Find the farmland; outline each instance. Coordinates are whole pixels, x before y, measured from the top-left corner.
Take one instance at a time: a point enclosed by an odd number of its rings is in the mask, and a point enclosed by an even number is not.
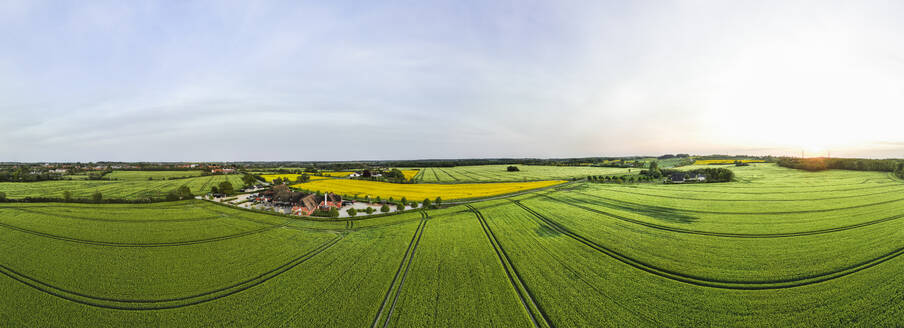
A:
[[[904,324],[904,247],[904,183],[887,173],[846,171],[803,172],[764,163],[732,168],[738,177],[734,183],[673,185],[576,183],[511,197],[381,217],[344,220],[313,220],[246,211],[198,200],[144,204],[0,204],[0,295],[0,321],[9,326],[329,326],[456,327],[717,326],[784,327],[835,326],[899,326]],[[331,182],[377,182],[324,178],[304,185]],[[431,184],[386,184],[396,188]]]
[[[618,175],[628,173],[629,169],[623,168],[578,166],[548,166],[514,165],[520,170],[516,172],[507,171],[508,165],[480,165],[476,166],[434,167],[422,169],[422,173],[418,174],[417,181],[425,183],[450,183],[495,182],[531,181],[548,180],[568,180],[574,178],[584,178],[591,175]]]
[[[240,188],[243,184],[240,175],[215,175],[211,176],[169,180],[160,180],[134,179],[109,181],[101,180],[74,180],[27,182],[0,182],[0,192],[4,192],[8,198],[17,199],[28,197],[39,197],[62,198],[64,191],[69,191],[73,198],[87,199],[96,191],[100,191],[105,199],[139,199],[147,197],[162,197],[168,192],[184,185],[189,187],[194,194],[206,193],[213,187],[224,181],[229,181],[236,188]]]
[[[117,180],[149,180],[151,179],[156,180],[171,179],[184,178],[197,177],[201,176],[201,171],[194,171],[114,171],[103,176],[106,178]]]
[[[411,200],[433,199],[440,197],[445,200],[466,199],[494,196],[553,186],[566,182],[562,180],[522,182],[473,184],[400,184],[362,180],[336,179],[323,179],[295,185],[291,187],[311,191],[331,192],[343,195],[355,195],[387,198],[391,197],[398,198],[405,197]]]

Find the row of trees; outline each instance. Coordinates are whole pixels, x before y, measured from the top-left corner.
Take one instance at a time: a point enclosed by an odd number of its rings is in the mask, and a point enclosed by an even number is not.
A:
[[[601,183],[616,183],[621,184],[625,183],[646,182],[651,182],[655,180],[655,179],[649,176],[643,175],[629,175],[625,176],[588,176],[587,180],[590,182]]]
[[[398,211],[404,210],[408,207],[412,208],[418,208],[418,202],[410,202],[409,204],[404,196],[398,203],[394,203]],[[421,207],[426,209],[427,208],[432,208],[435,206],[428,197],[421,202]],[[391,211],[390,203],[383,203],[380,208],[380,212],[387,213]],[[354,208],[350,208],[346,210],[348,216],[353,217],[358,214],[358,210]],[[376,211],[373,207],[368,207],[362,211],[369,215],[372,214]],[[437,197],[437,203],[441,202],[441,198]],[[338,217],[338,211],[335,216],[330,217]],[[331,211],[336,209],[334,207]]]
[[[866,171],[896,172],[902,163],[901,161],[890,159],[867,159],[845,158],[800,158],[782,157],[777,160],[777,165],[785,167],[810,171],[820,171],[830,169],[834,169]]]

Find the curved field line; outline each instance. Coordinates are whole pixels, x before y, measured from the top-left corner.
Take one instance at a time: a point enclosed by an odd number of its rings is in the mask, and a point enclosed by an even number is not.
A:
[[[776,238],[804,236],[823,234],[849,230],[872,225],[904,218],[904,214],[897,215],[850,225],[816,230],[782,233],[729,233],[687,229],[663,225],[630,218],[616,214],[568,202],[546,195],[542,196],[554,201],[567,205],[610,217],[630,223],[641,225],[660,230],[672,232],[719,237],[738,238]],[[514,202],[519,202],[523,200],[513,201]]]
[[[782,191],[760,192],[750,192],[730,191],[734,194],[750,194],[754,195],[769,194],[788,194],[811,193],[838,192],[882,188],[897,185],[893,183],[889,183],[887,184],[882,184],[875,186],[864,187],[844,189],[820,190],[806,191]],[[718,190],[681,190],[684,191],[691,192],[714,193],[725,193],[725,191]],[[720,186],[717,188],[724,189],[732,188],[735,189],[760,189],[758,188],[724,186]],[[779,187],[768,185],[766,185],[762,188],[782,188]],[[823,187],[821,186],[811,186],[814,187]],[[691,189],[697,189],[695,188],[688,188]]]
[[[496,238],[492,230],[486,221],[482,213],[471,205],[464,205],[474,213],[478,220],[497,256],[508,278],[511,285],[518,296],[534,327],[554,327],[549,321],[545,312],[535,300],[532,292],[528,289],[521,276]],[[533,308],[536,308],[539,315],[534,314]],[[537,316],[541,321],[539,322]],[[523,293],[521,289],[524,289]]]
[[[904,201],[904,198],[890,200],[873,203],[863,204],[836,208],[812,210],[792,211],[755,212],[739,212],[709,211],[684,209],[656,206],[651,206],[640,203],[626,201],[600,196],[578,191],[572,191],[575,193],[585,195],[589,197],[630,205],[651,207],[657,209],[680,212],[704,214],[733,215],[779,215],[794,214],[817,213],[832,212],[836,211],[861,208],[882,205]],[[590,203],[596,205],[604,206],[606,205]]]
[[[420,223],[419,223],[404,255],[387,291],[371,326],[375,328],[379,326],[379,322],[383,314],[400,274],[404,267],[405,271],[402,280],[405,274],[406,276],[410,265],[410,261],[413,256],[414,250],[419,242],[423,226],[426,224],[426,216],[422,213],[422,217]],[[389,318],[391,315],[391,309],[389,314],[387,314],[384,326],[389,323]],[[395,305],[395,300],[394,300],[392,305],[393,309]],[[403,281],[399,282],[399,289]],[[406,259],[409,260],[406,266]],[[396,301],[398,296],[396,292]]]
[[[147,223],[152,222],[156,223],[165,222],[189,222],[210,220],[220,218],[223,216],[212,216],[196,218],[172,219],[138,219],[134,220],[130,219],[109,219],[86,217],[64,214],[50,213],[21,208],[11,208],[13,207],[7,209],[9,209],[23,212],[49,216],[63,217],[78,220],[102,222],[133,223]]]
[[[841,196],[820,198],[798,199],[725,199],[703,198],[699,198],[675,196],[651,194],[617,189],[613,188],[614,189],[605,189],[605,191],[610,191],[614,192],[631,194],[654,197],[684,200],[716,201],[735,202],[795,202],[808,201],[829,200],[850,198],[879,195],[891,192],[902,191],[900,190],[895,190],[866,194],[862,194],[846,196]],[[688,192],[697,192],[695,191],[685,191]]]
[[[622,254],[590,240],[578,234],[520,203],[515,201],[517,205],[553,229],[595,250],[623,263],[646,272],[668,279],[704,287],[739,290],[759,290],[792,288],[819,283],[843,277],[880,264],[904,254],[904,246],[875,258],[860,262],[838,270],[824,273],[816,274],[790,279],[785,279],[750,281],[715,279],[676,272],[649,264]]]
[[[118,299],[93,296],[65,289],[51,285],[15,271],[4,265],[0,264],[0,273],[28,286],[50,295],[81,304],[102,308],[120,310],[133,310],[138,311],[172,309],[201,304],[232,295],[259,285],[288,271],[328,249],[340,241],[345,236],[341,234],[335,238],[324,243],[312,250],[278,267],[247,280],[225,287],[189,296],[175,298],[154,300]],[[189,300],[189,302],[180,304],[166,304],[146,306],[126,305],[111,305],[100,302],[128,303],[133,304],[138,303],[143,304],[168,303]]]
[[[171,242],[141,243],[115,242],[99,241],[62,236],[28,229],[15,226],[0,222],[0,227],[6,228],[12,230],[47,238],[70,242],[97,246],[120,247],[161,247],[182,246],[199,244],[226,240],[245,236],[264,232],[286,226],[290,222],[285,223],[242,232],[234,234],[194,240]]]

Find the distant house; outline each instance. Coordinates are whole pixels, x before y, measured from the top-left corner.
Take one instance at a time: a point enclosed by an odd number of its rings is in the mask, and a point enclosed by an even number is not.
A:
[[[59,169],[50,170],[49,172],[51,173],[64,174],[65,174],[69,171],[66,169],[59,168]]]
[[[669,181],[673,183],[681,183],[685,182],[685,174],[683,173],[672,173],[669,178]]]
[[[705,182],[706,180],[706,176],[703,174],[697,174],[693,179],[700,182]]]
[[[216,168],[218,169],[213,169],[212,168],[211,173],[214,173],[231,174],[235,172],[235,169],[227,168]]]
[[[353,178],[357,177],[361,177],[362,175],[362,173],[360,172],[353,172],[352,174],[348,175],[348,177]]]

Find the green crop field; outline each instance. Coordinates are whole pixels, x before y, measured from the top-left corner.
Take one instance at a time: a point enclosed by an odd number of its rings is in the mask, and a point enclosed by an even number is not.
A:
[[[763,163],[734,168],[737,182],[714,184],[601,184],[582,182],[518,196],[388,216],[345,220],[313,220],[246,211],[199,200],[142,204],[0,203],[0,322],[2,326],[179,327],[240,326],[416,327],[577,327],[600,326],[649,327],[807,327],[820,326],[891,327],[904,325],[904,182],[886,173],[846,171],[803,172]],[[505,179],[504,166],[426,168],[423,177],[448,173],[461,179]],[[563,178],[572,168],[519,166],[526,177]],[[48,188],[95,181],[41,181]],[[164,181],[182,183],[200,179],[227,179],[219,176]],[[102,186],[137,182],[106,180]],[[144,181],[145,187],[163,181]]]
[[[507,172],[508,165],[479,165],[477,166],[437,167],[423,168],[415,178],[418,182],[429,183],[502,182],[548,180],[559,180],[601,175],[620,175],[629,173],[629,169],[621,168],[578,166],[550,166],[514,165],[520,170],[516,172]],[[630,169],[635,173],[640,169]]]
[[[108,181],[104,180],[69,180],[30,182],[0,182],[0,192],[5,193],[8,198],[17,199],[28,197],[38,197],[61,198],[66,190],[71,192],[73,198],[89,199],[95,191],[100,191],[105,199],[140,199],[146,197],[163,197],[167,193],[183,185],[188,186],[194,194],[206,193],[213,187],[224,181],[229,181],[236,188],[241,188],[243,184],[241,175],[214,175],[210,176],[168,180],[147,180],[147,175],[142,179],[128,179]]]
[[[201,176],[201,171],[196,170],[194,171],[114,171],[105,175],[104,177],[117,180],[147,180],[151,179],[156,180],[171,179],[184,178],[197,177]]]

